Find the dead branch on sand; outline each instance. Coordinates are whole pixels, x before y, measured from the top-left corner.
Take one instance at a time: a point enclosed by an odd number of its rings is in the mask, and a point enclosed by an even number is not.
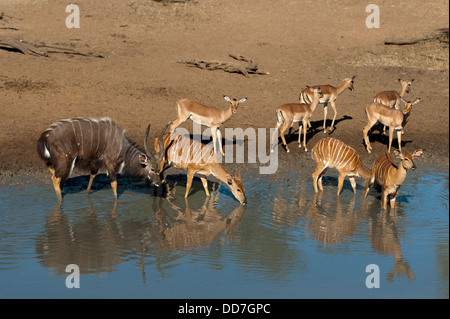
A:
[[[226,62],[213,61],[197,60],[195,59],[187,61],[178,62],[206,70],[221,70],[225,72],[232,73],[238,73],[243,75],[248,78],[250,74],[264,75],[268,75],[270,73],[266,72],[259,71],[259,67],[250,58],[246,58],[240,54],[230,53],[229,56],[238,61],[243,61],[248,63],[244,65]]]
[[[0,22],[3,22],[9,25],[8,27],[0,27],[0,29],[10,29],[18,31],[20,29],[9,20],[11,19],[22,20],[22,18],[20,18],[8,15],[3,12],[1,12],[0,15]]]
[[[430,41],[437,40],[443,43],[449,43],[449,28],[442,28],[435,31],[439,32],[438,33],[428,36],[420,38],[408,39],[406,39],[388,40],[383,43],[386,45],[413,45],[423,41]]]
[[[20,52],[26,55],[41,56],[48,57],[50,53],[57,53],[73,55],[89,56],[103,58],[104,56],[99,54],[88,52],[90,53],[84,53],[74,49],[55,45],[48,45],[44,42],[37,44],[32,44],[22,39],[17,37],[5,36],[0,36],[0,49],[10,48]]]

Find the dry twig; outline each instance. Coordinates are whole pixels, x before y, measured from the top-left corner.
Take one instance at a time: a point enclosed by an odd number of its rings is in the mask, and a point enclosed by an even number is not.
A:
[[[440,28],[442,29],[438,29],[436,34],[420,38],[408,39],[404,39],[388,40],[383,43],[386,45],[411,45],[416,44],[423,41],[427,41],[438,40],[441,42],[449,44],[449,29],[447,28]]]
[[[3,12],[1,12],[0,15],[0,22],[2,21],[9,25],[9,27],[0,27],[3,29],[7,29],[18,30],[20,29],[9,20],[11,19],[22,20],[22,18],[15,17],[13,16],[7,15]]]
[[[194,59],[189,61],[181,61],[181,63],[193,66],[201,69],[208,70],[221,70],[225,72],[232,73],[238,73],[243,75],[248,78],[249,74],[266,75],[270,73],[260,71],[258,67],[252,60],[241,55],[240,54],[230,53],[229,56],[238,61],[248,62],[245,65],[239,64],[226,62],[212,61],[198,60]]]
[[[103,58],[104,56],[99,54],[91,53],[84,53],[74,49],[53,45],[48,45],[43,42],[36,44],[32,44],[22,39],[17,37],[5,36],[0,36],[0,48],[5,47],[19,51],[26,55],[41,56],[47,57],[49,53],[57,53],[96,57]]]

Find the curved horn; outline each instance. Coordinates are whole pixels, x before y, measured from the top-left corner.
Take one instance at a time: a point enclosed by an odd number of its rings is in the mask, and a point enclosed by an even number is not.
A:
[[[147,147],[147,141],[151,125],[151,123],[149,123],[147,127],[146,132],[144,136],[144,147],[145,153],[146,153],[149,158],[151,154],[149,151]]]
[[[147,127],[146,132],[144,136],[144,150],[148,159],[149,159],[152,165],[152,167],[156,168],[158,164],[153,155],[149,150],[147,146],[147,141],[151,125],[151,123],[149,123],[149,124]]]

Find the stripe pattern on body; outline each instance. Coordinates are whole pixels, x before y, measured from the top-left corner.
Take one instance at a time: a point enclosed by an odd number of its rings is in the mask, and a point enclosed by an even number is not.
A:
[[[338,170],[339,174],[337,195],[339,195],[342,189],[345,176],[349,176],[349,179],[354,192],[356,194],[356,182],[354,178],[357,176],[368,180],[371,176],[371,172],[363,163],[361,159],[354,149],[337,139],[329,137],[319,140],[313,148],[311,153],[313,159],[316,163],[316,168],[312,175],[314,188],[315,192],[318,192],[317,183],[321,191],[323,191],[322,182],[322,177],[327,168],[334,168]]]

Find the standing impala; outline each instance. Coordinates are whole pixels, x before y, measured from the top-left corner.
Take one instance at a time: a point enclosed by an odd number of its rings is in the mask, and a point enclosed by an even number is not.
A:
[[[306,141],[306,132],[309,121],[313,113],[319,102],[319,99],[323,96],[320,88],[311,88],[313,94],[312,99],[310,104],[304,103],[298,103],[284,104],[280,106],[276,109],[277,120],[277,124],[276,128],[281,128],[279,131],[283,144],[286,148],[286,152],[290,152],[285,139],[284,135],[286,130],[295,122],[299,122],[299,135],[298,139],[299,147],[301,147],[301,142],[302,128],[303,126],[303,135],[304,133],[303,146],[307,152]],[[277,130],[274,130],[272,137],[272,145],[274,145]],[[273,152],[273,147],[270,151]]]
[[[398,146],[401,152],[401,139],[402,131],[407,122],[411,112],[412,106],[420,102],[420,97],[413,102],[401,100],[405,103],[405,107],[403,111],[398,110],[382,104],[380,103],[373,102],[365,106],[365,111],[368,118],[368,124],[364,127],[363,131],[363,135],[365,142],[367,150],[370,154],[372,148],[368,137],[368,133],[371,128],[379,121],[384,125],[389,127],[389,143],[388,152],[390,152],[391,147],[392,143],[394,130],[397,132]]]
[[[404,81],[400,79],[397,80],[401,83],[401,89],[399,92],[395,91],[383,91],[377,94],[374,98],[373,102],[375,102],[383,104],[396,109],[399,109],[399,105],[405,93],[410,93],[410,87],[414,79],[413,79],[409,81]]]
[[[160,163],[159,171],[162,173],[172,165],[188,171],[185,198],[187,198],[191,187],[193,178],[196,173],[204,176],[200,176],[206,195],[209,196],[208,185],[207,180],[205,176],[213,175],[228,186],[235,197],[242,205],[246,205],[247,202],[245,194],[245,189],[240,176],[240,172],[235,172],[234,176],[228,173],[220,162],[218,162],[216,155],[211,147],[200,142],[194,140],[189,137],[173,133],[164,134],[170,122],[168,123],[163,130],[160,136],[155,141],[155,150],[164,157],[159,159]]]
[[[230,119],[233,114],[236,114],[239,104],[245,102],[247,98],[243,98],[239,100],[229,98],[228,96],[224,96],[225,100],[230,103],[230,107],[226,111],[215,107],[206,106],[190,99],[182,99],[177,102],[177,115],[178,117],[169,128],[170,132],[173,132],[173,130],[188,119],[191,119],[193,122],[210,127],[213,139],[214,151],[217,155],[216,142],[218,139],[221,154],[225,155],[222,148],[222,136],[219,127],[224,123]]]
[[[316,168],[312,175],[314,189],[316,193],[318,192],[317,183],[321,191],[323,191],[322,182],[322,177],[327,168],[334,168],[338,170],[339,174],[337,195],[339,195],[343,186],[344,179],[348,175],[352,187],[355,194],[356,194],[356,183],[354,177],[357,176],[368,180],[371,176],[371,172],[363,163],[361,159],[354,149],[337,139],[331,138],[324,138],[318,141],[311,151],[312,158],[316,163]]]
[[[319,101],[320,104],[324,104],[324,121],[323,125],[324,133],[327,133],[326,128],[327,107],[329,102],[334,110],[334,114],[330,129],[328,130],[333,131],[337,112],[336,109],[335,101],[338,96],[348,88],[350,91],[354,91],[354,81],[356,75],[351,78],[346,78],[342,84],[337,87],[329,85],[320,85],[312,87],[314,89],[321,88],[323,96]],[[300,103],[305,103],[310,104],[312,101],[313,95],[310,89],[307,88],[301,92],[299,97]]]
[[[378,155],[372,169],[371,177],[366,187],[365,196],[366,198],[372,184],[376,182],[378,184],[382,187],[382,203],[383,209],[386,209],[388,196],[391,196],[390,203],[391,207],[395,209],[396,202],[396,198],[398,190],[405,180],[408,170],[410,169],[414,170],[416,167],[413,160],[423,154],[423,150],[417,150],[412,154],[407,153],[403,154],[400,150],[395,150],[394,154],[396,157],[401,159],[401,164],[397,166],[394,162],[394,160],[391,154],[387,152],[383,152]]]

